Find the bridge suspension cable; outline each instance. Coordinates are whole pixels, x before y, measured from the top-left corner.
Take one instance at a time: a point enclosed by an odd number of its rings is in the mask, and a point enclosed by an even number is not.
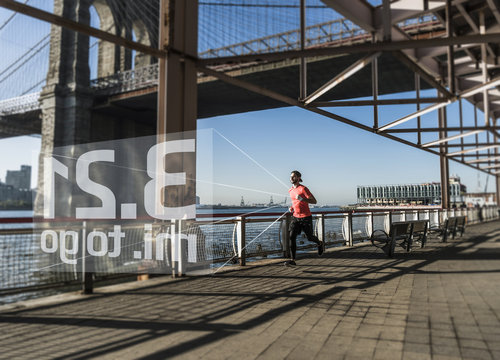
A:
[[[0,31],[4,29],[3,28],[17,15],[17,12],[15,12],[1,25],[0,26]],[[26,4],[31,0],[25,0],[24,3],[25,4]]]
[[[0,73],[0,77],[1,76],[13,66],[23,59],[25,59],[16,67],[12,71],[2,78],[0,78],[0,84],[4,82],[6,80],[16,72],[24,65],[36,55],[44,49],[50,42],[51,41],[48,41],[44,44],[32,54],[30,56],[26,56],[41,43],[45,40],[51,35],[49,34],[48,34],[34,46],[31,48],[14,62],[10,65],[3,71]]]
[[[50,37],[50,34],[48,34],[45,36],[27,51],[19,57],[9,65],[2,71],[0,73],[0,77],[11,68],[21,61],[24,58],[39,45],[48,38]],[[49,44],[48,40],[39,50],[40,51],[41,49]],[[6,79],[5,78],[0,80],[0,83],[4,81]],[[9,77],[12,73],[16,71],[17,70],[15,70],[8,75]],[[34,53],[36,54],[38,51]]]

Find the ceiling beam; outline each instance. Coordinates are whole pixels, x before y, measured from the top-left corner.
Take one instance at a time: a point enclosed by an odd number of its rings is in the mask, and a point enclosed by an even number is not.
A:
[[[397,120],[387,124],[383,126],[376,130],[382,132],[391,128],[395,126],[399,125],[417,117],[421,116],[427,113],[438,109],[448,105],[452,101],[447,101],[449,102],[441,103],[437,103],[427,107],[419,110],[413,113],[403,117]]]
[[[361,106],[384,105],[402,105],[406,104],[429,103],[446,102],[448,99],[440,97],[442,98],[430,98],[408,99],[388,99],[366,100],[355,100],[327,101],[323,102],[317,101],[313,102],[308,106],[323,107],[338,107]]]
[[[378,52],[377,53],[371,54],[361,59],[360,59],[333,78],[304,99],[304,104],[307,105],[315,100],[341,83],[362,69],[369,64],[382,53]]]
[[[421,146],[426,147],[430,147],[430,146],[439,144],[443,143],[462,138],[466,137],[471,135],[478,134],[484,131],[485,130],[474,130],[469,132],[451,136],[434,141],[426,143]]]

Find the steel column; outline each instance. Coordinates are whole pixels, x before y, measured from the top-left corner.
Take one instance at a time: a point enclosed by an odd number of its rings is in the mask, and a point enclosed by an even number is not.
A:
[[[417,112],[421,111],[420,110],[420,78],[419,74],[415,73],[414,75],[415,79],[416,97],[417,102],[416,104]],[[417,144],[420,145],[421,143],[421,130],[420,132],[421,126],[421,116],[417,116],[417,127],[418,131],[417,136]]]
[[[392,37],[392,30],[391,32],[392,26],[391,17],[390,0],[383,0],[382,8],[383,34],[383,41],[386,42],[384,41],[390,42]]]
[[[300,100],[304,100],[307,95],[307,68],[306,59],[303,55],[300,59]],[[305,32],[306,32],[305,7],[306,7],[305,2],[307,0],[301,0],[300,3],[300,49],[302,52],[305,48],[306,35]]]
[[[488,79],[487,62],[486,45],[484,42],[481,46],[481,54],[483,83],[487,83]],[[484,109],[485,125],[489,127],[489,107],[488,90],[486,87],[483,91],[483,103]],[[480,34],[482,35],[486,33],[485,25],[485,21],[484,12],[485,11],[481,10],[479,15],[480,21]]]
[[[454,62],[454,58],[453,45],[449,45],[447,48],[447,70],[449,91],[453,94],[455,94],[455,85]],[[446,5],[445,9],[446,17],[446,32],[447,38],[451,38],[453,35],[452,21],[451,10],[451,0],[446,0]]]
[[[462,103],[462,99],[459,99],[459,115],[460,129],[461,127],[460,133],[463,134],[463,112]],[[461,150],[464,150],[464,141],[463,137],[460,137]],[[462,161],[463,163],[464,159],[462,156]]]
[[[372,91],[374,104],[373,108],[374,114],[373,112],[374,122],[373,128],[376,129],[378,128],[378,108],[377,104],[378,98],[378,57],[375,57],[372,62]],[[373,36],[372,41],[375,41],[375,36]]]
[[[440,149],[440,164],[441,186],[441,205],[443,209],[447,209],[450,207],[449,196],[449,161],[447,156],[447,142],[441,144]],[[446,129],[447,125],[447,116],[445,108],[440,108],[438,114],[439,127],[441,130],[439,133],[439,138],[443,139],[447,137],[447,133]]]
[[[159,59],[159,75],[157,97],[158,108],[157,113],[157,142],[161,143],[167,140],[183,140],[196,139],[197,109],[197,72],[196,67],[198,24],[198,1],[168,0],[160,0],[160,21],[159,26],[160,34],[159,45],[161,50],[167,51],[167,57]],[[181,207],[195,204],[196,182],[196,152],[181,152],[169,155],[168,165],[166,157],[157,161],[158,173],[164,173],[166,169],[174,167],[181,169],[185,173],[186,179],[185,186],[169,186],[169,203],[165,204],[165,188],[161,188],[161,181],[158,181],[157,190],[158,208],[169,207]]]

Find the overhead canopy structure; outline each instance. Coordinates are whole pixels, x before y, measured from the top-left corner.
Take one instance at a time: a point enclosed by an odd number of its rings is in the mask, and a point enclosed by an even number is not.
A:
[[[181,123],[193,125],[193,118],[222,114],[284,106],[295,106],[440,156],[442,189],[446,192],[448,181],[448,160],[452,160],[496,176],[498,191],[500,164],[497,120],[500,115],[500,0],[382,0],[376,7],[364,0],[322,0],[322,7],[341,15],[360,28],[347,39],[341,36],[336,40],[314,43],[305,39],[308,28],[305,19],[308,0],[296,0],[301,5],[277,4],[275,11],[286,5],[299,7],[300,29],[297,35],[298,46],[292,46],[284,34],[279,36],[287,46],[272,47],[270,36],[196,54],[196,3],[177,0],[160,0],[159,46],[148,45],[32,8],[12,0],[0,0],[0,6],[155,57],[159,59],[159,84],[149,95],[143,91],[144,101],[139,97],[133,99],[122,96],[115,99],[115,105],[126,100],[130,106],[136,101],[138,110],[148,103],[152,111],[154,94],[158,95],[157,110],[159,132],[182,128]],[[370,123],[353,120],[337,114],[334,109],[341,106],[372,106],[373,119]],[[198,101],[189,103],[166,97],[167,89],[173,83],[166,75],[168,66],[184,73],[182,77],[174,76],[175,86],[169,91],[184,91],[183,99],[187,99],[186,88],[198,93]],[[395,120],[388,121],[379,116],[380,106],[415,104],[416,109]],[[468,101],[483,113],[483,117],[466,118],[462,112],[462,101]],[[447,106],[459,102],[459,119],[447,118]],[[439,115],[438,124],[423,124],[423,116],[437,110]],[[414,91],[414,95],[387,99],[383,94]],[[421,96],[424,89],[435,89],[435,96]],[[225,5],[223,0],[203,4],[208,7]],[[257,4],[241,0],[235,5],[253,7]],[[195,72],[204,74],[196,87]],[[443,192],[443,206],[448,207],[448,195]],[[254,49],[255,43],[263,48]],[[106,111],[105,104],[99,110]]]
[[[219,79],[245,87],[243,83],[205,68],[210,66],[260,61],[274,61],[293,58],[305,59],[320,56],[338,56],[342,54],[366,54],[332,79],[326,79],[323,85],[312,92],[307,94],[307,80],[300,83],[302,97],[298,99],[281,99],[291,105],[296,105],[304,108],[421,149],[435,152],[441,156],[442,184],[448,184],[448,158],[494,175],[500,172],[497,167],[498,139],[499,133],[496,121],[500,115],[500,73],[499,56],[500,34],[500,3],[496,0],[448,0],[444,1],[386,0],[379,6],[373,6],[363,0],[321,0],[327,5],[372,35],[369,42],[355,44],[316,48],[302,46],[300,50],[212,58],[198,61],[200,70]],[[382,59],[381,53],[397,59],[416,74],[415,88],[417,92],[416,99],[419,104],[420,79],[437,90],[439,98],[432,104],[423,104],[414,112],[388,123],[381,123],[378,116],[377,106],[392,104],[378,99],[380,83],[378,66]],[[372,101],[349,101],[348,106],[374,105],[373,127],[337,115],[326,108],[345,105],[338,101],[322,101],[339,83],[349,81],[349,77],[364,68],[368,63],[372,63]],[[429,14],[437,23],[425,30],[412,34],[411,30],[402,26],[410,19],[416,19]],[[467,100],[483,112],[485,120],[475,118],[473,124],[464,124],[461,100]],[[460,102],[459,125],[448,126],[445,107],[456,101]],[[421,116],[435,110],[439,110],[439,126],[421,126]],[[423,144],[420,135],[424,133],[436,133],[436,139]],[[261,92],[280,101],[281,94],[272,94],[260,88]],[[414,133],[418,135],[413,142],[400,134]],[[301,75],[306,73],[307,65],[304,60],[301,64]],[[443,193],[443,205],[448,206],[448,195]],[[486,133],[486,140],[479,140],[479,133]],[[246,88],[259,92],[253,85]],[[302,7],[305,12],[305,1],[301,1]]]

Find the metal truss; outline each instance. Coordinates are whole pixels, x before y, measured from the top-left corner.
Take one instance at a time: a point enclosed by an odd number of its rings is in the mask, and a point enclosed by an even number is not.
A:
[[[500,166],[500,157],[495,157],[500,146],[497,119],[500,115],[500,67],[499,63],[500,31],[500,7],[496,0],[448,1],[428,3],[428,8],[423,1],[420,8],[414,5],[418,2],[408,0],[390,1],[390,12],[382,6],[373,7],[363,0],[323,0],[323,2],[363,29],[368,34],[372,34],[370,42],[326,47],[248,55],[233,55],[209,59],[199,59],[197,68],[208,75],[255,92],[305,109],[400,142],[494,175]],[[321,87],[299,100],[289,98],[283,99],[282,95],[214,71],[214,66],[225,64],[241,64],[258,61],[275,61],[292,58],[326,56],[359,53],[371,53],[343,70]],[[412,99],[378,100],[377,57],[384,52],[390,52],[415,73],[416,98]],[[373,100],[350,100],[326,102],[315,100],[372,62],[372,78]],[[374,106],[374,121],[371,127],[335,114],[324,109],[342,106],[368,106]],[[418,110],[387,124],[379,124],[378,105],[416,103]],[[485,113],[483,121],[478,121],[476,112],[473,126],[465,125],[461,100],[467,100]],[[459,126],[447,126],[446,113],[439,110],[456,101],[460,102]],[[432,111],[440,111],[440,127],[429,128],[421,125],[421,116]],[[423,16],[437,20],[426,34],[421,23],[417,32],[413,34],[409,31],[411,22],[417,22]],[[420,78],[436,89],[439,94],[438,98],[420,98]],[[421,144],[422,133],[436,133],[436,140]],[[398,133],[417,134],[417,140],[412,143]],[[402,126],[410,122],[418,124],[411,128]],[[488,166],[480,166],[482,158],[486,159]],[[479,138],[480,134],[487,137],[486,141]],[[469,161],[470,157],[476,157],[475,162]]]
[[[292,106],[296,106],[439,156],[441,160],[441,177],[444,190],[447,183],[448,159],[493,175],[497,174],[499,139],[500,135],[497,120],[500,115],[500,4],[498,0],[448,0],[438,1],[384,0],[383,5],[374,7],[364,0],[322,0],[324,4],[344,16],[344,20],[307,28],[301,20],[301,30],[268,37],[209,51],[195,58],[171,48],[153,49],[95,29],[66,21],[62,18],[27,7],[14,1],[0,0],[0,5],[22,13],[164,59],[171,52],[196,63],[198,71],[223,81],[271,98]],[[362,53],[366,56],[344,69],[332,79],[325,79],[324,85],[307,95],[305,83],[300,81],[300,99],[294,99],[263,87],[243,81],[224,72],[237,68],[290,59],[300,59],[300,73],[303,80],[307,65],[307,58]],[[387,124],[380,124],[378,106],[392,104],[379,98],[377,70],[379,54],[389,52],[415,74],[416,97],[412,99],[401,99],[400,103],[417,103],[417,111]],[[372,66],[372,103],[351,101],[323,103],[315,100],[369,64]],[[346,106],[370,105],[374,108],[373,126],[365,125],[324,109]],[[107,79],[107,85],[102,79],[92,84],[102,91],[123,82],[132,89],[146,83],[140,78],[154,74],[153,69],[148,75],[137,76],[135,71]],[[484,112],[484,121],[479,121],[475,110],[474,125],[465,125],[461,104],[465,99]],[[459,126],[447,126],[446,106],[458,101],[460,105]],[[421,115],[432,111],[439,111],[439,126],[432,128],[421,126]],[[420,99],[420,79],[437,89],[437,98]],[[338,24],[347,25],[346,32],[331,30],[331,35],[323,34],[328,26],[337,26]],[[421,136],[424,132],[436,134],[436,140],[422,144]],[[409,141],[398,133],[413,133],[417,135],[417,141]],[[500,202],[500,178],[497,176],[497,196]],[[301,0],[301,12],[305,11],[305,0]],[[417,123],[413,128],[404,127],[410,123]],[[443,207],[448,203],[443,195]],[[450,141],[461,141],[458,146]],[[459,132],[450,136],[447,132]],[[486,140],[478,138],[485,134]],[[431,104],[421,108],[420,104]]]

